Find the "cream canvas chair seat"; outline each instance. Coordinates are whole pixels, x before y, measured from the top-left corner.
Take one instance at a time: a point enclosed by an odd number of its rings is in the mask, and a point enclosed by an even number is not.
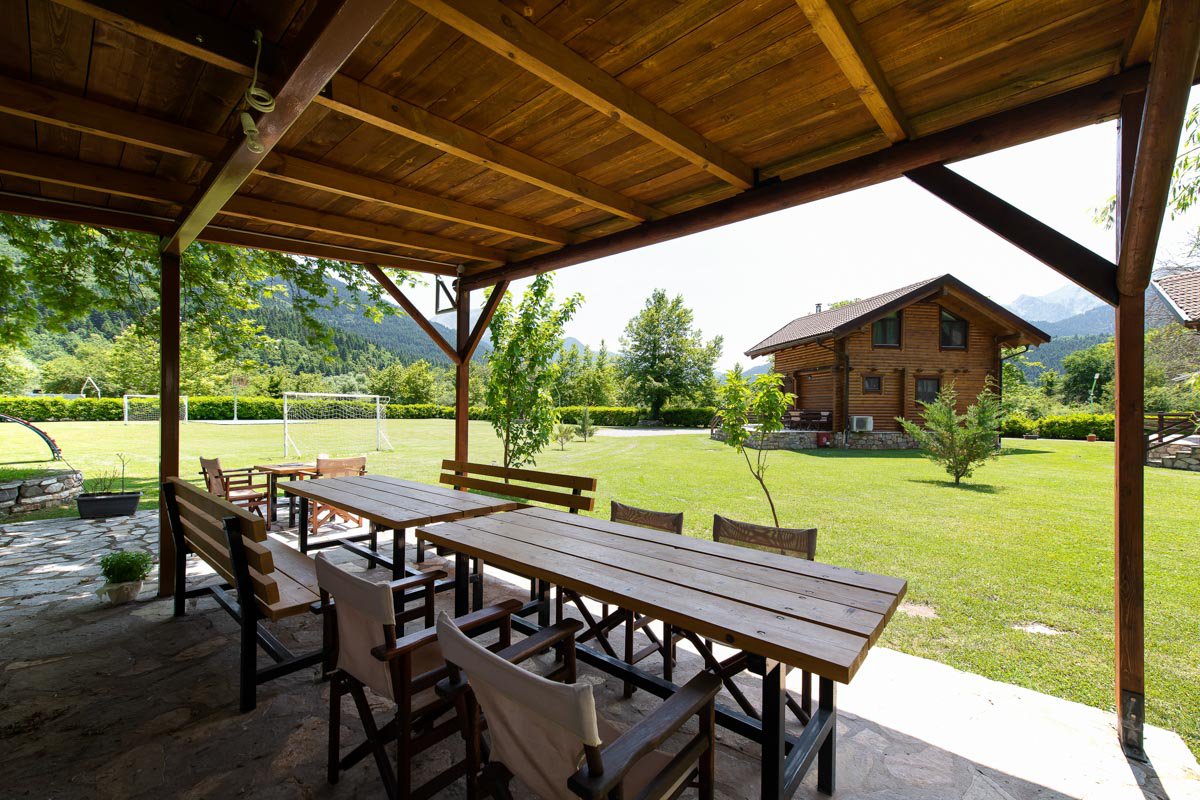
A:
[[[699,797],[711,800],[714,786],[714,699],[721,685],[718,677],[703,672],[638,724],[623,733],[597,714],[591,683],[574,683],[574,632],[581,624],[571,619],[552,626],[571,633],[561,644],[566,662],[566,682],[558,682],[532,673],[506,660],[506,652],[494,653],[470,639],[443,613],[438,618],[437,633],[454,682],[464,673],[469,691],[461,692],[457,703],[468,743],[468,798],[480,797],[479,776],[497,798],[511,797],[507,784],[514,777],[542,799],[563,800],[580,797],[595,800],[616,796],[652,799],[677,797],[694,777],[698,780]],[[659,747],[693,717],[699,717],[699,730],[677,753],[664,753]],[[485,722],[491,744],[482,776],[478,775],[481,747],[480,711]]]

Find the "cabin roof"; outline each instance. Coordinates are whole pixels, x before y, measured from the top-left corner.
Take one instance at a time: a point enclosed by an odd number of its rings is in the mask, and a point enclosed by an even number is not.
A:
[[[838,339],[880,318],[916,302],[945,294],[955,294],[963,297],[980,313],[993,319],[1013,332],[1015,344],[1042,344],[1051,340],[1047,334],[970,287],[949,273],[896,289],[837,308],[814,313],[795,319],[745,352],[747,356],[756,357],[822,339]]]
[[[1152,285],[1166,305],[1181,323],[1188,327],[1200,329],[1200,269],[1157,278],[1153,280]]]

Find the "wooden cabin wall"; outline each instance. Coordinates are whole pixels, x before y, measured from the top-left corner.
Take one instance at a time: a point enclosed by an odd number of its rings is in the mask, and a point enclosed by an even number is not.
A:
[[[825,411],[833,411],[835,407],[834,390],[835,383],[833,369],[836,362],[831,341],[827,347],[812,343],[774,353],[775,371],[785,376],[784,389],[798,395],[794,407],[798,409]]]
[[[966,410],[995,374],[998,345],[994,342],[998,331],[994,323],[981,316],[970,313],[957,304],[949,310],[968,320],[968,347],[964,350],[944,350],[940,348],[940,304],[931,300],[916,303],[902,310],[901,346],[897,348],[877,348],[872,345],[871,326],[867,325],[846,337],[846,345],[851,374],[849,384],[849,414],[874,416],[874,430],[892,431],[901,429],[894,417],[920,418],[920,408],[916,400],[916,382],[919,377],[937,377],[944,387],[952,382],[958,393],[960,412]],[[869,375],[883,377],[883,390],[879,393],[863,393],[863,378]]]

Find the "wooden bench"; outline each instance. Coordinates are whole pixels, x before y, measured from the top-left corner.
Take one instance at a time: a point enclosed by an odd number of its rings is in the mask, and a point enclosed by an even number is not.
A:
[[[560,507],[572,513],[594,510],[595,498],[583,492],[595,492],[598,482],[596,478],[470,462],[462,462],[446,458],[441,465],[440,483],[465,491],[472,490],[528,502]],[[530,601],[538,600],[548,588],[540,586],[536,580],[531,579]],[[425,543],[418,536],[416,560],[421,564],[424,560]]]
[[[265,519],[178,478],[169,478],[162,487],[170,527],[175,545],[175,575],[174,616],[184,616],[186,598],[211,595],[241,625],[239,668],[241,712],[248,712],[256,706],[256,685],[322,662],[323,650],[296,656],[264,627],[263,623],[310,612],[321,603],[313,559],[267,536]],[[189,590],[186,586],[186,566],[188,554],[199,556],[219,575],[223,582]],[[261,669],[257,667],[257,650],[260,646],[276,663]]]

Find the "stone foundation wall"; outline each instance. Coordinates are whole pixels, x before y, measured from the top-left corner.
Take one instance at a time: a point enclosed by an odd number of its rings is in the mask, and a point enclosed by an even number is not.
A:
[[[21,480],[0,483],[0,516],[23,513],[66,504],[70,502],[83,490],[83,474],[79,471],[64,471],[64,472],[38,476]]]
[[[918,447],[913,439],[902,432],[879,432],[849,433],[848,435],[841,432],[833,433],[833,447],[863,450],[879,450],[912,449]],[[785,430],[769,434],[763,443],[763,449],[772,450],[801,450],[816,449],[818,432]],[[711,438],[718,441],[724,441],[726,437],[720,430],[712,431]]]
[[[1151,460],[1149,465],[1172,469],[1200,472],[1200,447],[1192,446],[1169,446],[1158,451],[1171,450],[1171,454],[1163,455],[1159,461]]]

